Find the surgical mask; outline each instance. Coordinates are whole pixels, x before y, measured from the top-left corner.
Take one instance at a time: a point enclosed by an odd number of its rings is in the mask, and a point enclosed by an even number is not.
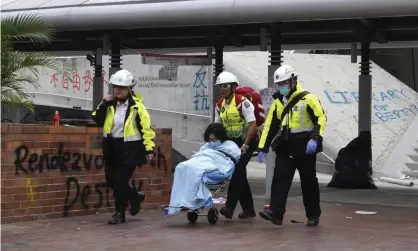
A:
[[[279,86],[279,90],[280,94],[284,95],[282,96],[287,96],[289,94],[290,90],[288,85],[282,85],[284,86]]]
[[[216,148],[217,147],[222,143],[218,140],[214,141],[212,141],[208,142],[209,149],[210,148]]]

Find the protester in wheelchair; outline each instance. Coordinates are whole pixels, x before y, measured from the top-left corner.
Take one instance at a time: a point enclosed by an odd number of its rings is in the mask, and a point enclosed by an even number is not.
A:
[[[200,148],[199,152],[195,153],[189,160],[179,163],[176,167],[174,173],[174,178],[169,207],[165,214],[168,216],[178,213],[180,210],[185,208],[193,210],[203,207],[212,207],[212,194],[207,185],[221,184],[229,179],[233,172],[236,164],[241,156],[241,150],[235,143],[227,139],[226,131],[222,124],[218,123],[212,123],[206,129],[204,135],[205,144]]]

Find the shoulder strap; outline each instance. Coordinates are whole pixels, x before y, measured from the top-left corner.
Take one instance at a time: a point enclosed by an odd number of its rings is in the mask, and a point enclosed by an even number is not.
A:
[[[281,120],[282,122],[284,118],[287,114],[297,103],[298,102],[305,96],[310,93],[307,91],[305,91],[299,94],[295,97],[292,100],[292,101],[287,104],[283,111],[281,115]]]
[[[221,98],[221,100],[220,98],[216,104],[217,110],[220,112],[224,98]]]
[[[231,161],[235,164],[233,165],[237,165],[237,161],[229,154],[221,150],[216,150],[220,152],[230,159],[231,159]]]
[[[241,104],[242,102],[242,100],[243,96],[239,94],[235,94],[235,105],[237,106]],[[238,110],[241,112],[241,105]]]

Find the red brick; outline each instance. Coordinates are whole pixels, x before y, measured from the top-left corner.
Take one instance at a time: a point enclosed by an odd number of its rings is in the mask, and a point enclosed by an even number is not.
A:
[[[22,133],[32,134],[36,133],[36,128],[32,126],[26,126],[28,127],[23,127],[22,129]]]
[[[92,134],[101,134],[101,128],[69,128],[61,127],[57,128],[45,126],[31,125],[14,125],[13,127],[7,126],[2,126],[2,132],[7,134],[2,136],[2,157],[1,161],[2,167],[1,171],[2,187],[2,223],[8,223],[61,217],[67,192],[66,180],[71,176],[78,180],[80,188],[80,197],[83,189],[87,184],[91,187],[91,192],[86,201],[90,209],[82,209],[79,196],[77,202],[69,210],[69,216],[93,214],[97,211],[93,208],[99,198],[94,189],[95,183],[104,182],[104,167],[100,170],[93,168],[89,170],[75,171],[70,169],[64,173],[59,170],[47,170],[47,166],[44,162],[43,172],[36,171],[28,174],[21,171],[16,176],[14,163],[15,159],[14,150],[21,145],[26,145],[29,149],[29,155],[33,153],[41,154],[46,153],[50,154],[50,158],[56,154],[59,143],[63,143],[64,151],[85,153],[92,156],[93,162],[96,155],[102,155],[102,149],[91,149],[91,142]],[[138,185],[140,179],[143,183],[143,188],[148,198],[143,205],[143,208],[152,207],[167,200],[171,188],[168,184],[167,175],[164,171],[146,165],[141,168],[137,169],[134,175]],[[167,164],[171,159],[171,135],[157,135],[157,145],[162,145],[161,151],[166,156]],[[103,197],[103,204],[99,212],[113,212],[113,207],[107,208],[105,191],[102,187]],[[76,187],[72,183],[69,193],[70,201],[75,197]],[[27,178],[31,178],[32,194],[28,194],[30,188],[27,182]],[[110,189],[109,199],[112,205],[113,193]],[[27,168],[28,159],[22,164]],[[158,128],[157,133],[163,133]],[[71,166],[71,162],[66,165]],[[151,203],[148,207],[147,203]]]
[[[1,208],[5,210],[10,209],[22,208],[21,207],[21,203],[19,202],[13,202],[3,203],[2,201],[1,206]]]
[[[62,128],[60,127],[56,127],[52,126],[47,129],[49,129],[49,133],[54,134],[61,134],[62,132]]]

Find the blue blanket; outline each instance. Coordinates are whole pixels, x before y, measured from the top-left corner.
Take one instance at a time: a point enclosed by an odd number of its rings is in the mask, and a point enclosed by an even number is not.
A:
[[[174,178],[169,207],[166,211],[166,216],[170,216],[177,213],[181,210],[179,207],[184,207],[190,209],[197,209],[201,207],[208,207],[212,206],[212,194],[206,185],[211,184],[218,184],[231,176],[234,170],[235,166],[231,159],[221,152],[225,152],[237,161],[239,160],[241,153],[240,149],[233,141],[226,141],[222,143],[218,142],[210,142],[203,145],[200,149],[200,151],[195,154],[188,160],[180,163],[175,167]]]

